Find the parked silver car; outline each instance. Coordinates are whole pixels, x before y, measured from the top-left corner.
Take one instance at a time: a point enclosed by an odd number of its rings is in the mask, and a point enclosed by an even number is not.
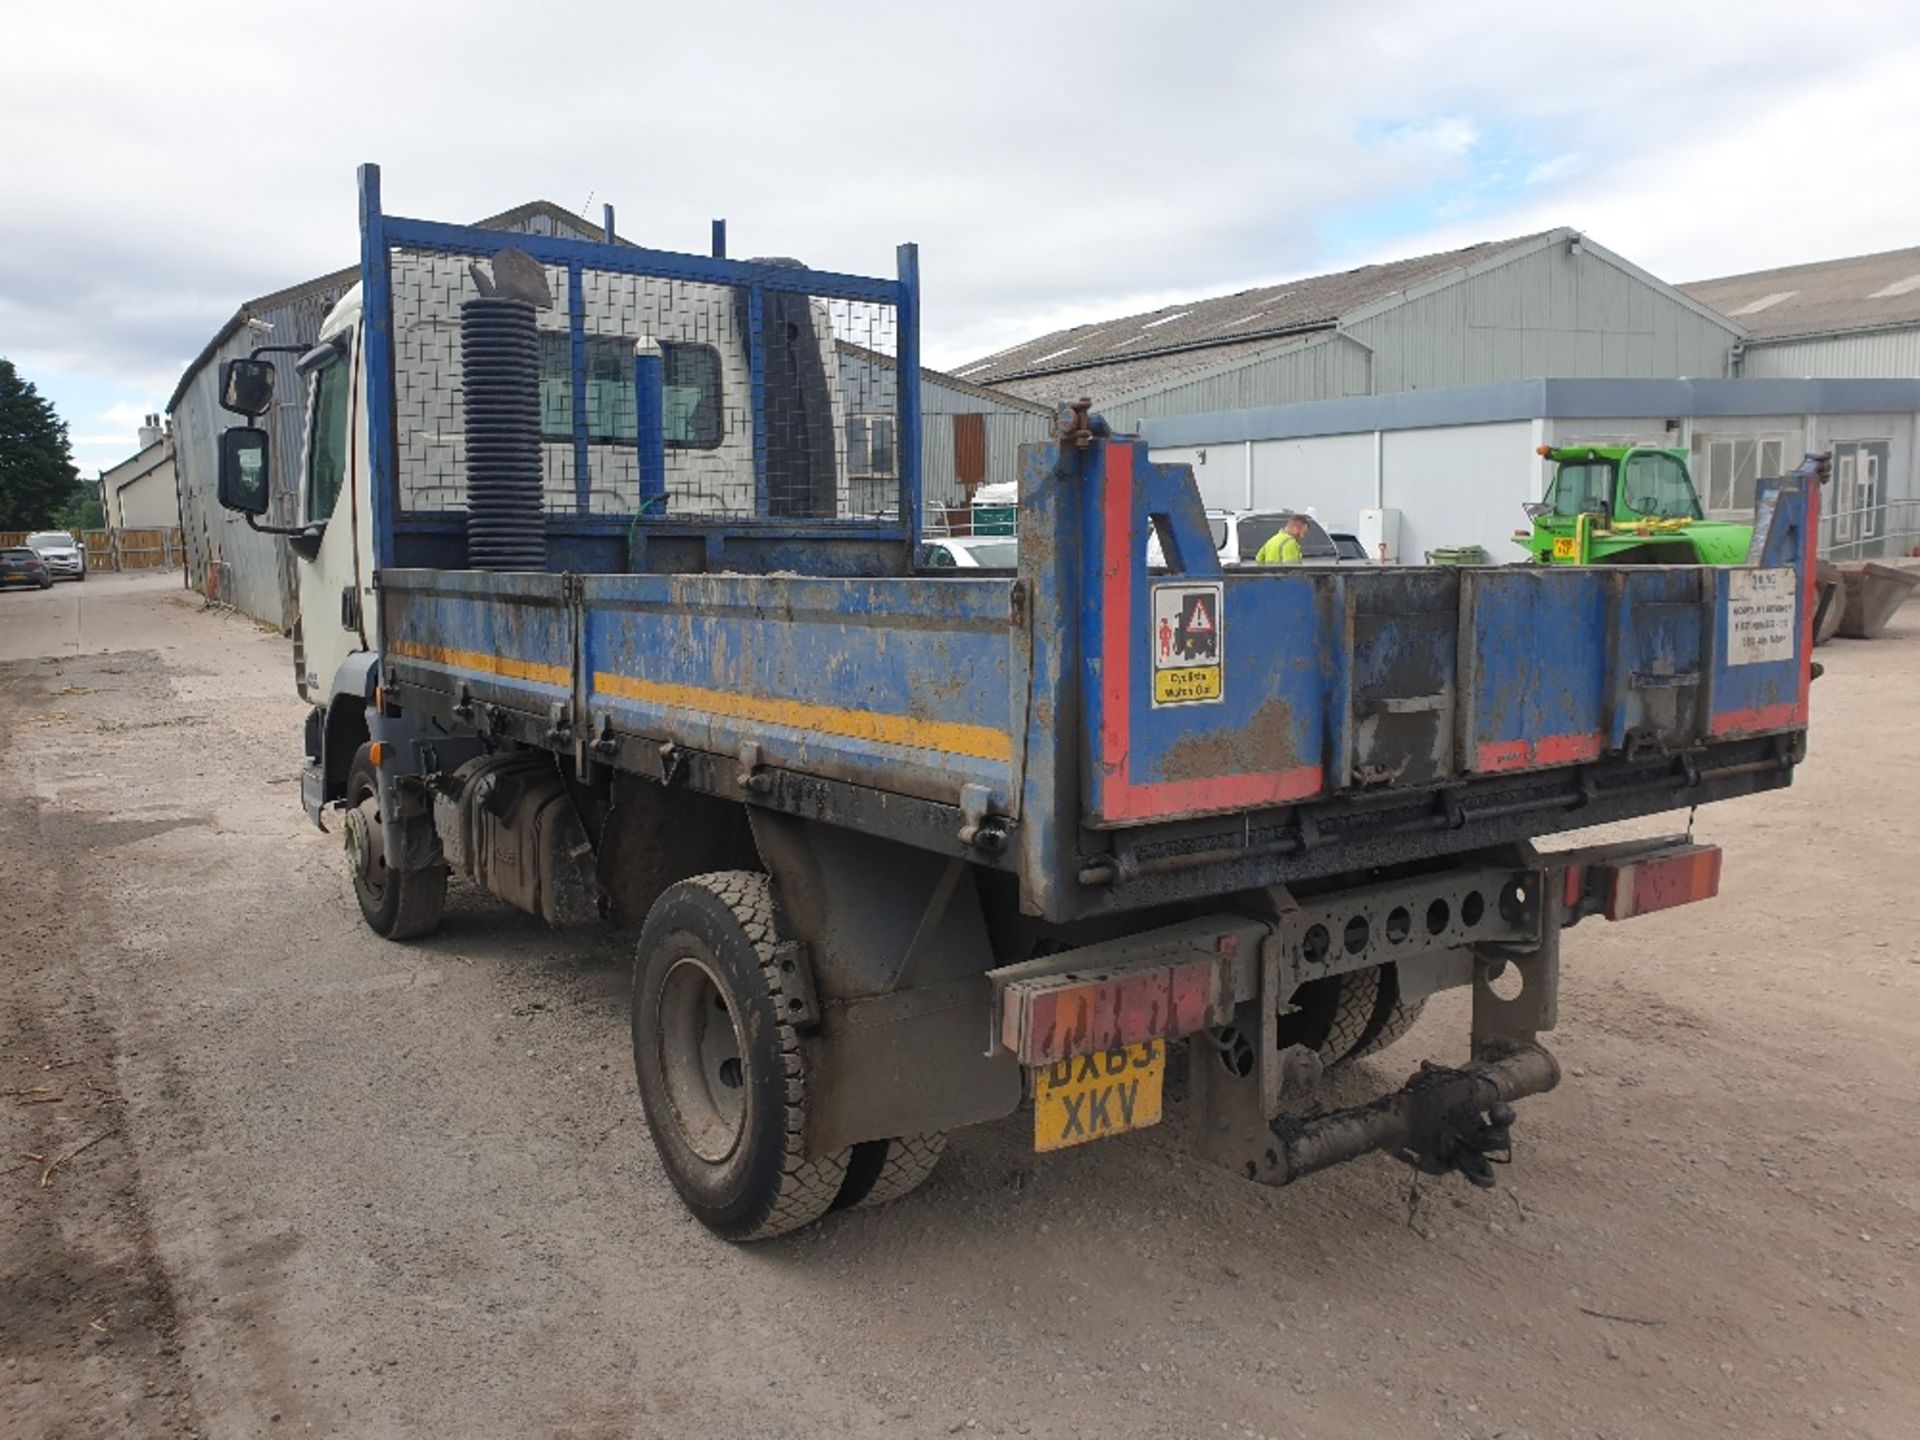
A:
[[[31,532],[26,538],[25,544],[40,556],[54,579],[69,579],[85,581],[87,568],[84,544],[67,531]]]

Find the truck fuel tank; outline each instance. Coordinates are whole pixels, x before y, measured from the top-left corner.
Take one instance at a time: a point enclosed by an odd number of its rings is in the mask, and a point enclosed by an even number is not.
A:
[[[483,756],[456,771],[451,785],[435,796],[434,817],[447,863],[496,896],[559,927],[591,923],[600,915],[593,846],[551,757],[534,751]]]

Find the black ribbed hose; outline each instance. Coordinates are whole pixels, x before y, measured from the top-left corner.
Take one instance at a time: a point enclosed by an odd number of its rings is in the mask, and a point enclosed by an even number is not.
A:
[[[460,323],[468,511],[467,515],[468,563],[472,569],[542,572],[546,566],[539,388],[539,340],[533,305],[523,300],[482,296],[462,302]]]

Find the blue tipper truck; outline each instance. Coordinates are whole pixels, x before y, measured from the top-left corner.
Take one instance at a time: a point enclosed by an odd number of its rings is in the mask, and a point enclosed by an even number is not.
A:
[[[1541,852],[1540,837],[1787,786],[1806,751],[1818,465],[1781,482],[1746,566],[1220,569],[1193,480],[1075,404],[1021,461],[1016,570],[915,571],[922,510],[917,253],[904,245],[892,279],[748,259],[671,253],[603,240],[498,232],[385,215],[372,166],[360,172],[362,275],[304,354],[263,351],[226,364],[224,403],[251,418],[298,386],[309,418],[302,455],[275,457],[251,422],[221,437],[221,498],[293,549],[302,588],[295,671],[310,711],[302,795],[313,820],[343,834],[363,915],[378,935],[411,941],[437,926],[451,874],[559,925],[605,921],[638,930],[631,1026],[639,1093],[662,1164],[693,1213],[722,1236],[750,1241],[908,1192],[929,1174],[950,1131],[1030,1109],[1036,1149],[1103,1140],[1162,1120],[1169,1066],[1186,1069],[1184,1119],[1196,1149],[1246,1181],[1277,1185],[1373,1151],[1485,1185],[1510,1148],[1514,1101],[1558,1083],[1550,1052],[1563,928],[1594,915],[1619,920],[1716,894],[1721,853],[1686,837]],[[1469,987],[1472,1027],[1459,1054],[1363,1107],[1331,1110],[1316,1098],[1323,1073],[1398,1040],[1433,993]]]

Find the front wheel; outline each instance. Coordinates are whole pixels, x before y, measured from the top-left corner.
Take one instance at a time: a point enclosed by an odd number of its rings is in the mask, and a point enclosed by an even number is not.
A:
[[[697,876],[669,887],[650,909],[640,937],[632,997],[632,1041],[640,1095],[657,1151],[672,1183],[694,1216],[718,1235],[736,1241],[761,1240],[799,1228],[824,1215],[844,1187],[851,1150],[810,1158],[806,1152],[807,1068],[775,952],[780,936],[770,881],[758,872],[728,871]]]
[[[444,909],[449,874],[443,865],[405,872],[391,869],[386,860],[377,768],[371,758],[371,746],[364,743],[354,755],[347,786],[344,837],[356,896],[367,924],[382,937],[397,941],[423,937],[438,928]]]

